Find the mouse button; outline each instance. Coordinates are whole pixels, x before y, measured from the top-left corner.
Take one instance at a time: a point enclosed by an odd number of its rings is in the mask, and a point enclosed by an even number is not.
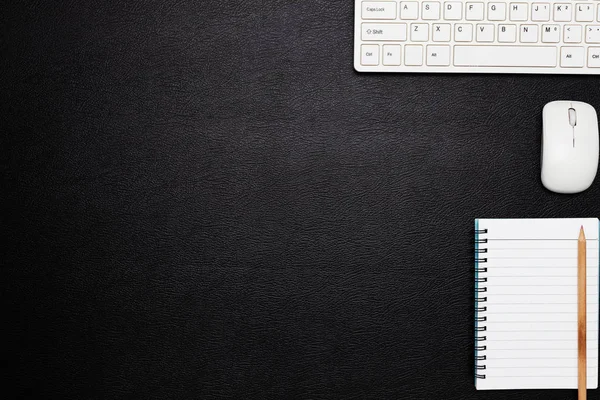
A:
[[[573,127],[576,136],[579,137],[589,137],[592,130],[590,125],[588,121],[584,118],[579,118],[577,126]]]
[[[554,103],[549,103],[544,107],[543,112],[543,118],[544,122],[552,124],[562,119],[563,121],[567,116],[567,110],[572,107],[570,104],[561,102],[552,102]]]
[[[572,147],[572,144],[574,129],[569,123],[568,119],[564,118],[556,119],[550,122],[544,130],[544,139],[548,147],[556,148],[559,152],[566,147]]]
[[[584,123],[591,129],[596,130],[598,123],[598,117],[595,109],[590,105],[586,103],[578,103],[573,105],[573,107],[576,111],[577,115],[577,125]]]
[[[559,104],[554,104],[551,106],[549,105],[544,108],[543,120],[551,125],[555,125],[557,123],[566,123],[568,126],[569,118],[569,110],[574,109],[570,104],[564,103]]]
[[[598,142],[598,124],[596,120],[588,118],[583,118],[581,114],[582,113],[578,113],[578,119],[576,127],[572,128],[575,133],[575,137],[582,141],[582,143],[588,146],[593,143]]]
[[[591,105],[585,102],[573,101],[570,106],[571,107],[576,109],[578,113],[583,113],[587,116],[589,115],[596,114],[595,108]]]

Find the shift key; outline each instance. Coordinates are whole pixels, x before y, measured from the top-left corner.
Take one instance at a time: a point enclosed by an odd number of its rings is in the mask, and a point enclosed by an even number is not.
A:
[[[406,41],[407,37],[407,25],[403,23],[362,23],[362,41]]]

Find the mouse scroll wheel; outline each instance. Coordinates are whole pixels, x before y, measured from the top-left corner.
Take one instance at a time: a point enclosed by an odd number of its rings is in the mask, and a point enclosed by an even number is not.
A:
[[[569,116],[569,122],[572,127],[575,127],[577,124],[577,114],[575,109],[573,108],[569,108],[568,112]]]

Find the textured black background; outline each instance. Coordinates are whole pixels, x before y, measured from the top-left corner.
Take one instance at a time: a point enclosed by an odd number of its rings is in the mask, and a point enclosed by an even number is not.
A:
[[[217,398],[576,399],[576,391],[475,392],[473,381],[473,317],[472,226],[475,217],[567,217],[600,215],[600,182],[583,194],[562,197],[544,190],[539,179],[541,112],[544,103],[559,99],[582,100],[600,108],[599,77],[572,76],[360,74],[353,70],[353,1],[171,1],[119,2],[15,2],[4,6],[1,43],[2,143],[2,298],[5,335],[2,358],[9,372],[3,391],[19,398],[111,399]]]

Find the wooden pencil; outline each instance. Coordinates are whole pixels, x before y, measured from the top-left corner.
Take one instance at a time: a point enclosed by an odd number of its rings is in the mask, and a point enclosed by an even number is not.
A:
[[[586,291],[587,287],[586,276],[586,240],[583,227],[582,225],[578,240],[578,400],[586,400],[587,396],[587,323]]]

